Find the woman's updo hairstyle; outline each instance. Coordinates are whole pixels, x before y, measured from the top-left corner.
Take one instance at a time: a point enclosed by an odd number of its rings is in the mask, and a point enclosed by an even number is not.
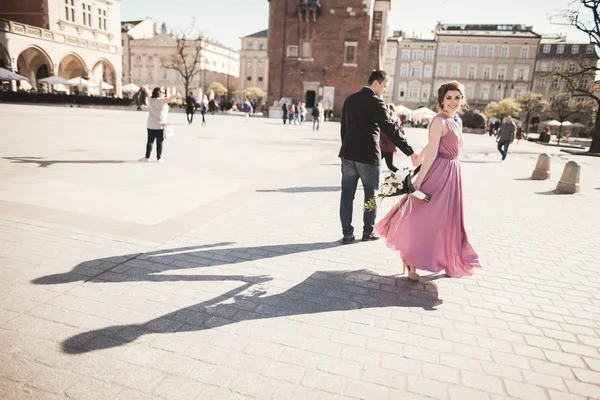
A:
[[[466,98],[464,94],[464,86],[457,81],[450,81],[442,84],[438,90],[438,105],[441,111],[443,108],[443,101],[448,91],[457,91],[461,94],[462,100],[461,108],[464,112],[469,109]]]

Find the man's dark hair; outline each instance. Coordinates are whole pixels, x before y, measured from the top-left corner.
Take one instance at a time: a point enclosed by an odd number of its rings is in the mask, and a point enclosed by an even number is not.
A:
[[[387,78],[387,74],[385,71],[381,70],[374,70],[370,75],[368,80],[368,84],[369,86],[373,84],[375,82],[373,81],[378,81],[381,85]]]

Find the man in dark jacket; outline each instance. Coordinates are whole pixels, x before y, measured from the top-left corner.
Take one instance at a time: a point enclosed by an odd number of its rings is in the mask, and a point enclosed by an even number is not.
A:
[[[197,102],[194,96],[193,97],[193,92],[190,91],[185,101],[186,103],[186,116],[189,124],[193,123],[193,118]]]
[[[283,119],[283,124],[285,125],[288,118],[288,103],[286,100],[282,105]]]
[[[414,167],[420,164],[421,160],[401,135],[382,98],[387,89],[389,82],[385,71],[377,70],[370,74],[368,85],[361,90],[348,96],[344,103],[341,120],[341,139],[342,143],[339,155],[342,165],[342,188],[340,208],[340,217],[343,233],[342,243],[347,244],[352,243],[355,239],[352,223],[353,203],[359,178],[362,183],[365,195],[364,202],[371,200],[379,186],[380,164],[381,155],[380,146],[380,133],[384,134],[405,154],[410,157]],[[364,211],[363,241],[375,240],[379,238],[373,234],[376,216],[376,210]]]

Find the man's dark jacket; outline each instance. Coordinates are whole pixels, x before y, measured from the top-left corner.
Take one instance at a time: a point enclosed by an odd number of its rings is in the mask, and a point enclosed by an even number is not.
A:
[[[407,157],[414,153],[413,149],[401,135],[399,129],[389,113],[382,99],[369,87],[364,87],[363,89],[347,97],[344,103],[341,121],[341,135],[342,145],[338,156],[344,159],[369,164],[379,165],[381,157],[380,144],[380,133],[386,134],[390,139]]]

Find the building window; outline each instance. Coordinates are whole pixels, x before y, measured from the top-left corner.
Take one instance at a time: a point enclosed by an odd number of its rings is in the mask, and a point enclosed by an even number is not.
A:
[[[468,73],[468,78],[471,79],[475,79],[476,75],[476,67],[474,66],[469,66]]]
[[[540,77],[542,78],[538,78],[536,84],[537,87],[542,88],[546,87],[546,78],[544,77]]]
[[[522,47],[521,50],[520,57],[521,59],[525,59],[528,58],[528,47]]]
[[[571,53],[574,54],[578,54],[579,52],[579,45],[575,44],[573,44],[571,48]]]
[[[503,46],[501,50],[501,58],[508,58],[509,48],[507,46]]]
[[[148,72],[148,80],[152,81],[153,79],[153,72],[154,71],[150,70]]]
[[[434,53],[434,52],[430,50],[426,52],[426,60],[429,61],[433,61]]]
[[[519,68],[517,71],[517,80],[524,80],[525,78],[525,69],[523,68]]]
[[[557,46],[557,54],[561,54],[564,53],[565,45],[562,44]]]
[[[542,71],[549,71],[549,66],[548,62],[541,62],[540,65],[539,70]]]
[[[311,42],[307,40],[302,40],[301,43],[301,57],[304,58],[310,58],[312,57],[311,46]]]
[[[166,80],[167,80],[168,75],[167,74],[167,69],[163,68],[161,68],[161,79]]]
[[[424,77],[432,77],[433,67],[432,65],[426,65],[424,68]]]
[[[414,87],[410,87],[408,90],[408,98],[411,99],[418,99],[419,97],[419,88]]]
[[[482,87],[480,90],[480,99],[483,100],[488,100],[489,98],[489,88],[485,87]]]
[[[491,79],[491,77],[492,67],[487,66],[485,67],[484,68],[483,75],[483,79],[487,80]]]
[[[357,54],[356,55],[357,46],[357,42],[346,42],[345,44],[344,63],[347,64],[356,64]]]
[[[402,52],[402,59],[405,60],[410,60],[410,50],[404,49]]]
[[[247,76],[247,81],[250,82],[252,81],[252,77],[251,76]]]
[[[451,72],[451,77],[454,78],[458,78],[459,74],[459,66],[457,65],[452,65]]]
[[[559,81],[557,79],[553,79],[551,83],[551,87],[554,88],[558,88],[559,84]]]
[[[259,46],[259,50],[265,50],[265,45],[264,43],[260,43]]]
[[[435,76],[440,77],[445,77],[445,65],[443,64],[438,64],[437,75]]]
[[[98,28],[105,31],[107,30],[107,14],[106,10],[98,9],[99,21]]]
[[[249,42],[247,48],[247,49],[252,50],[253,50],[253,42]]]
[[[413,59],[416,60],[423,60],[424,56],[424,51],[422,50],[417,50],[413,51]]]
[[[74,0],[64,0],[65,6],[65,18],[66,20],[71,22],[75,22],[75,7]]]
[[[506,67],[500,67],[498,70],[497,79],[499,80],[503,80],[505,79],[506,71]]]
[[[412,67],[411,70],[411,76],[414,77],[420,77],[421,75],[421,67],[419,66],[417,67]]]
[[[92,15],[91,5],[90,4],[82,3],[82,15],[83,19],[82,24],[91,27],[92,23],[91,21]]]
[[[471,99],[473,96],[473,87],[466,87],[465,91],[465,95],[467,99]]]
[[[461,54],[461,45],[455,45],[454,48],[454,56],[460,56]]]
[[[292,45],[288,45],[287,48],[287,57],[290,58],[294,58],[298,57],[298,46]]]
[[[253,67],[253,62],[250,58],[248,61],[247,59],[247,69],[252,69]]]
[[[559,62],[555,62],[553,66],[553,71],[561,71],[562,69],[562,64]]]
[[[399,87],[399,99],[403,99],[405,96],[405,91],[403,87],[401,87],[403,86]]]
[[[568,72],[575,72],[576,68],[576,67],[575,63],[570,63],[568,67]]]
[[[439,50],[440,56],[446,56],[447,54],[447,45],[445,44],[441,45]]]
[[[543,47],[543,53],[550,53],[551,49],[551,45],[549,44],[545,44]]]
[[[422,93],[422,100],[428,100],[429,98],[429,89],[427,88],[423,88]]]
[[[479,46],[471,46],[471,57],[478,57]]]
[[[408,65],[405,64],[401,66],[401,76],[408,76],[409,74],[409,69]]]
[[[586,48],[586,54],[590,54],[594,53],[595,46],[593,45],[588,45]]]
[[[488,46],[486,52],[486,57],[490,58],[494,57],[494,47],[492,46]]]
[[[141,56],[140,55],[136,55],[135,60],[137,61],[141,61]]]
[[[264,59],[263,61],[262,59],[258,61],[258,68],[261,69],[264,67]]]
[[[373,13],[372,32],[372,40],[376,41],[380,41],[381,39],[382,28],[383,16],[383,12],[381,11],[376,11]]]
[[[501,88],[497,88],[495,92],[495,100],[502,100],[504,96]]]
[[[148,61],[153,61],[153,56],[148,56]]]
[[[263,82],[263,77],[258,77],[258,82]]]

